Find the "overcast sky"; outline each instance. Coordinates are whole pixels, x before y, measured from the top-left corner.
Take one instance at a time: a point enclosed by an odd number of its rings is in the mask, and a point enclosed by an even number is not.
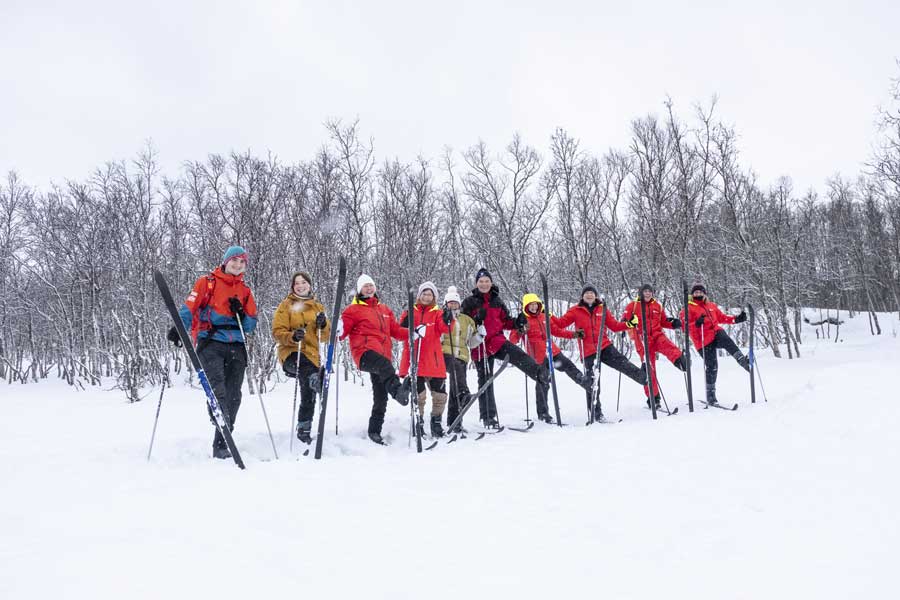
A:
[[[792,176],[797,188],[818,187],[835,172],[853,175],[870,153],[877,106],[886,102],[900,52],[900,1],[791,2],[663,1],[510,2],[264,1],[0,1],[0,172],[15,169],[28,183],[45,189],[51,180],[82,179],[106,161],[131,158],[152,138],[165,173],[176,173],[182,162],[236,149],[263,154],[270,150],[287,163],[310,158],[326,139],[323,122],[329,118],[360,119],[363,133],[374,137],[379,158],[437,157],[446,144],[460,150],[482,139],[498,151],[518,131],[544,154],[555,127],[564,126],[591,152],[626,146],[632,118],[661,112],[667,94],[687,117],[693,103],[719,95],[719,116],[738,127],[744,159],[768,183],[785,174]]]

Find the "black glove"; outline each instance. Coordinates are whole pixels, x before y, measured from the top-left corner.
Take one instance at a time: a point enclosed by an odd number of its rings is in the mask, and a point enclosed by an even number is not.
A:
[[[681,329],[683,324],[682,323],[680,319],[674,317],[669,319],[669,323],[671,324],[674,329]]]
[[[244,309],[240,300],[236,297],[231,297],[228,301],[230,309],[236,317],[242,319],[245,315]]]
[[[448,308],[444,308],[442,315],[442,319],[445,324],[449,326],[453,319],[453,315],[452,311]]]
[[[579,329],[575,330],[574,335],[575,339],[583,339],[585,336],[585,331],[582,329]]]
[[[486,316],[486,309],[483,307],[477,311],[473,317],[474,323],[477,325],[482,325]]]
[[[293,341],[298,343],[304,339],[306,332],[305,328],[299,328],[294,331],[292,337]]]
[[[736,316],[735,317],[735,323],[741,323],[747,320],[747,316],[745,311],[743,310]]]
[[[327,324],[327,320],[326,316],[324,312],[319,312],[316,316],[315,324],[318,329],[324,329]]]
[[[175,326],[172,326],[168,331],[167,336],[167,340],[179,348],[183,346],[181,339]]]
[[[695,324],[698,328],[702,326],[705,320],[706,314],[702,314],[695,322]]]
[[[515,327],[520,330],[527,329],[528,321],[526,316],[524,312],[520,312],[515,320]]]

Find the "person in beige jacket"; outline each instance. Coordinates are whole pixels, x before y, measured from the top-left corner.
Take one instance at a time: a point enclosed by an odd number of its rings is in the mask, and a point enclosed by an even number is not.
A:
[[[451,425],[467,402],[470,395],[466,378],[466,372],[470,357],[470,349],[478,346],[484,338],[484,325],[476,326],[473,319],[460,311],[461,301],[459,294],[455,286],[450,286],[445,294],[444,307],[451,311],[455,320],[452,324],[450,332],[442,336],[443,354],[448,377],[450,390],[447,415],[447,425]],[[461,422],[454,430],[447,433],[459,433],[464,432]]]

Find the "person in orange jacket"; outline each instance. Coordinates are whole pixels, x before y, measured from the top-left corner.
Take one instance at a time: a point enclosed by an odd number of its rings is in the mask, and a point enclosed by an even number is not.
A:
[[[547,353],[546,318],[543,304],[537,294],[527,293],[522,300],[523,311],[515,319],[516,329],[510,333],[509,341],[515,345],[521,338],[525,343],[525,349],[529,356],[549,374],[549,366],[546,361]],[[590,379],[580,372],[574,364],[551,339],[554,369],[565,373],[580,386],[590,388]],[[553,423],[550,415],[547,396],[549,385],[537,381],[535,387],[536,405],[539,419],[547,423]],[[560,326],[556,317],[551,315],[550,336],[573,340],[575,333]]]
[[[367,275],[363,274],[358,278],[356,295],[351,303],[342,313],[336,333],[341,340],[348,338],[352,357],[359,370],[370,373],[373,392],[373,406],[368,427],[368,438],[377,444],[386,445],[381,433],[389,394],[402,406],[406,406],[409,401],[411,383],[408,378],[402,382],[394,369],[391,359],[391,339],[406,341],[409,331],[397,323],[393,313],[377,296],[375,282]]]
[[[248,334],[255,330],[257,323],[257,308],[252,292],[243,280],[248,258],[246,250],[239,246],[230,246],[224,254],[221,265],[210,273],[197,279],[190,294],[178,312],[186,330],[190,331],[197,345],[197,352],[229,428],[233,431],[242,396],[241,389],[247,364],[246,341],[241,333]],[[216,427],[213,443],[213,457],[225,459],[232,457],[223,437]],[[169,332],[167,339],[180,346],[180,339],[174,327]]]
[[[655,299],[653,287],[647,283],[640,288],[638,298],[628,304],[623,314],[622,320],[629,329],[636,349],[644,364],[649,366],[647,372],[652,382],[652,396],[657,408],[661,407],[656,366],[656,354],[661,353],[683,372],[687,369],[681,350],[664,334],[663,329],[680,329],[681,321],[676,318],[668,318],[661,304]],[[645,326],[650,347],[646,357],[643,342],[643,333]],[[641,298],[646,306],[647,324],[641,322]],[[650,406],[651,396],[649,387],[645,385],[648,407]]]
[[[591,387],[586,391],[587,402],[592,402],[594,366],[598,356],[602,363],[623,374],[642,385],[646,385],[646,372],[632,363],[610,342],[607,331],[620,332],[627,331],[627,326],[616,318],[606,307],[593,285],[586,285],[583,289],[579,303],[569,308],[567,312],[558,319],[559,326],[564,328],[574,324],[575,328],[575,337],[581,340],[579,347],[584,364],[586,376],[590,378]],[[601,422],[604,418],[599,396],[593,406],[594,419]],[[601,324],[605,312],[605,327],[601,338]]]
[[[713,303],[708,300],[706,288],[700,283],[693,285],[691,292],[692,299],[688,303],[688,314],[685,318],[683,309],[680,316],[687,321],[690,335],[695,347],[704,359],[707,404],[719,404],[716,395],[716,384],[718,368],[717,349],[722,348],[735,359],[741,367],[749,372],[750,368],[749,360],[722,328],[721,324],[734,324],[744,322],[747,317],[744,311],[735,316],[725,314]]]
[[[417,293],[417,301],[413,308],[414,340],[414,350],[416,354],[416,380],[420,433],[424,436],[424,411],[427,397],[426,386],[431,391],[432,401],[432,410],[430,422],[431,437],[440,438],[444,435],[441,423],[443,412],[447,402],[446,380],[447,374],[442,347],[442,335],[450,332],[450,325],[454,320],[452,312],[446,308],[442,310],[437,306],[437,288],[432,282],[426,281],[419,286]],[[400,376],[407,377],[410,370],[410,354],[409,341],[407,336],[401,360]],[[408,324],[408,311],[404,311],[399,319],[401,324]]]

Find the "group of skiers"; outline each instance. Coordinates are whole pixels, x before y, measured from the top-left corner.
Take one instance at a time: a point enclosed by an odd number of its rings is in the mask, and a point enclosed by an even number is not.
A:
[[[478,397],[479,417],[486,429],[500,429],[492,381],[496,361],[506,360],[535,382],[537,418],[552,424],[548,403],[551,375],[547,359],[547,317],[542,300],[533,292],[523,296],[519,315],[512,317],[489,270],[482,268],[476,273],[474,290],[463,300],[455,287],[450,286],[439,304],[439,290],[429,280],[419,285],[413,309],[413,335],[409,336],[409,315],[405,310],[398,318],[379,298],[374,280],[363,273],[356,282],[356,293],[336,324],[331,323],[313,290],[313,280],[307,272],[294,273],[289,292],[275,311],[271,331],[278,345],[278,358],[287,377],[295,377],[301,400],[297,418],[296,437],[309,445],[316,400],[324,377],[319,345],[328,340],[333,324],[338,339],[347,340],[355,367],[371,376],[373,402],[367,436],[378,445],[386,443],[381,435],[389,396],[405,407],[410,403],[415,378],[419,434],[423,434],[428,391],[431,396],[430,434],[442,438],[444,411],[455,434],[464,431],[459,416],[472,398],[465,375],[470,362],[474,362],[479,388],[486,388]],[[750,363],[720,325],[744,322],[747,314],[727,315],[708,299],[704,285],[695,284],[686,311],[677,318],[668,318],[651,285],[642,285],[638,298],[628,304],[620,320],[610,313],[593,285],[584,286],[579,301],[560,317],[550,315],[550,336],[577,340],[583,372],[551,341],[554,371],[563,372],[584,389],[593,420],[605,420],[593,381],[597,360],[643,386],[648,403],[661,404],[656,370],[656,355],[661,353],[681,371],[688,369],[681,350],[665,334],[662,329],[679,329],[686,318],[692,342],[705,361],[706,403],[716,404],[717,351],[720,347],[733,356],[747,371]],[[228,425],[233,429],[241,398],[241,387],[247,362],[244,337],[257,327],[257,306],[243,278],[249,256],[240,245],[227,248],[220,267],[198,279],[180,311],[182,321],[195,340],[199,356]],[[609,340],[607,332],[629,332],[642,363],[639,367],[629,361]],[[213,443],[213,456],[227,459],[231,454],[217,429]],[[392,339],[404,344],[398,371],[392,361]],[[180,341],[173,327],[168,337],[174,344]],[[415,352],[415,377],[409,375]]]

